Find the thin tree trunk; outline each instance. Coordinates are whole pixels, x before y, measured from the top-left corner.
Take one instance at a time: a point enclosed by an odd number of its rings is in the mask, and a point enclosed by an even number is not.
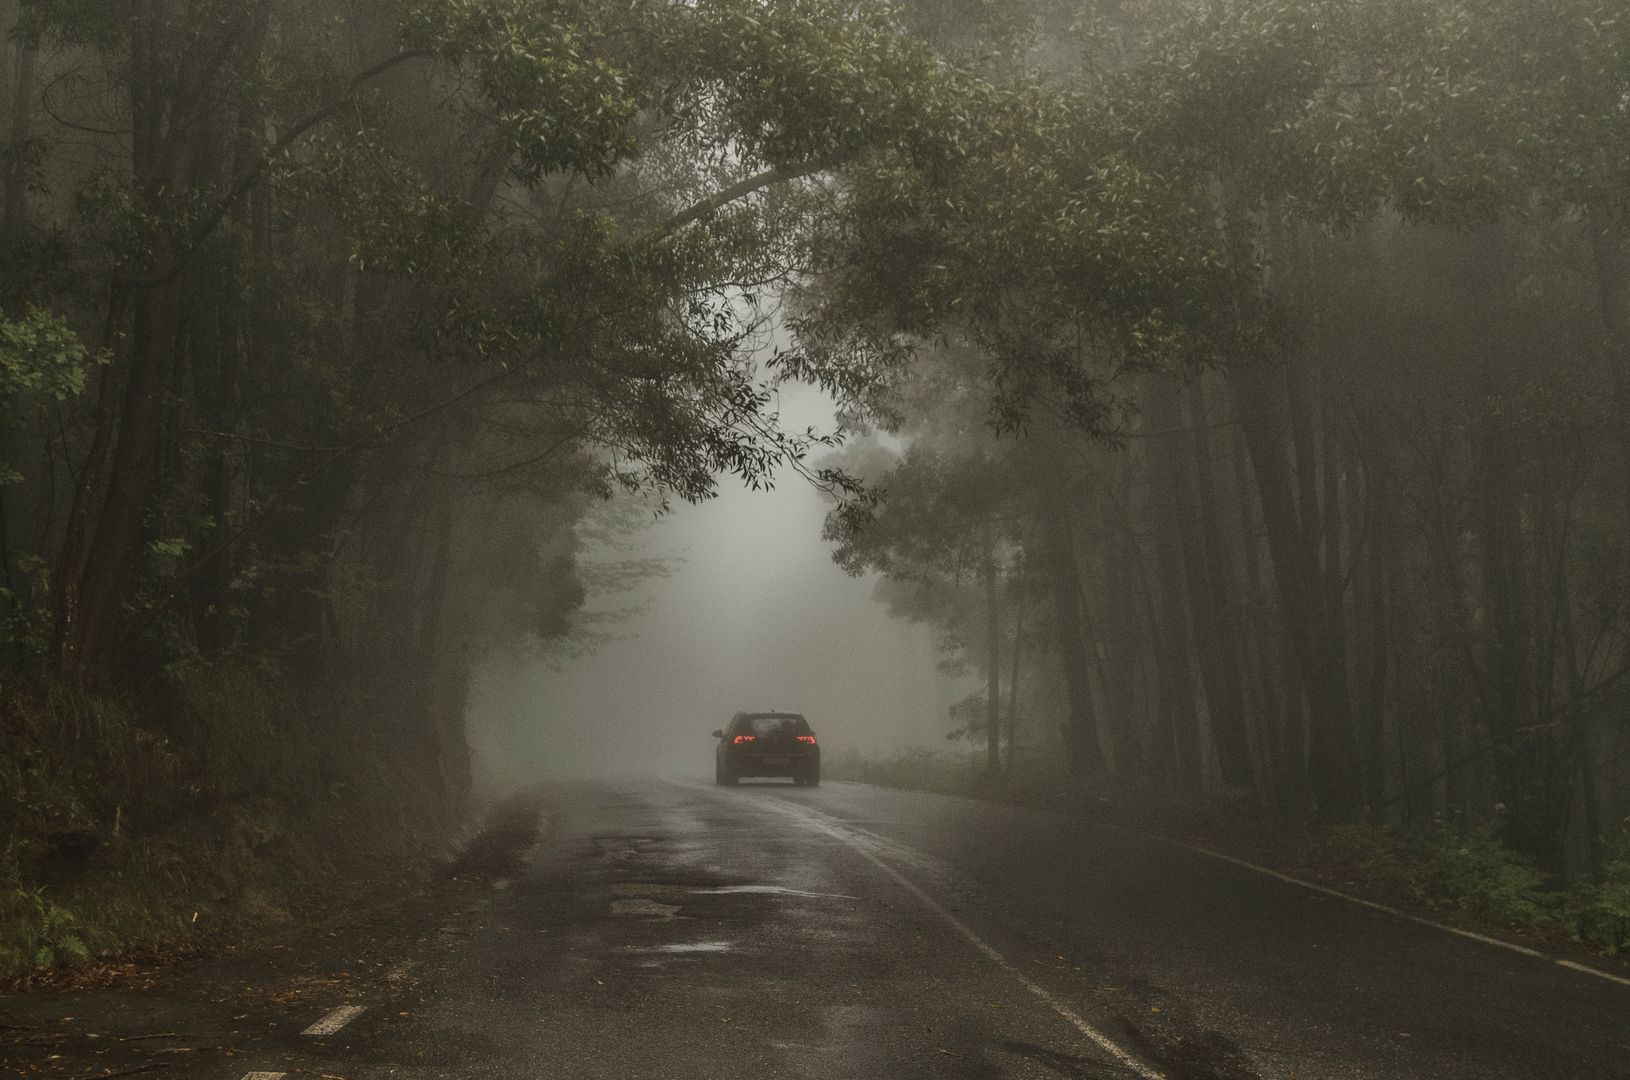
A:
[[[1239,631],[1230,589],[1230,568],[1220,527],[1208,435],[1209,413],[1204,401],[1204,387],[1197,382],[1188,388],[1188,414],[1181,413],[1174,399],[1169,406],[1177,425],[1187,418],[1191,430],[1187,448],[1173,447],[1174,477],[1190,496],[1172,510],[1181,518],[1190,610],[1207,698],[1212,739],[1222,782],[1238,788],[1253,789],[1255,777],[1251,757],[1238,641]]]
[[[0,252],[12,248],[20,238],[27,212],[29,144],[33,137],[38,73],[38,54],[34,47],[18,41],[16,45],[17,70],[14,84],[7,79],[7,89],[15,89],[11,99],[11,128],[3,175],[0,175]],[[11,43],[0,38],[0,49],[6,49]]]
[[[1604,335],[1605,355],[1614,400],[1624,502],[1621,511],[1625,515],[1624,552],[1625,563],[1630,566],[1630,252],[1626,249],[1623,224],[1617,217],[1593,207],[1587,218]]]
[[[1372,815],[1386,804],[1386,692],[1391,646],[1388,629],[1387,554],[1391,544],[1389,508],[1382,473],[1378,468],[1366,467],[1364,472],[1368,525],[1364,539],[1365,615],[1368,621],[1367,664],[1361,711],[1364,746],[1365,801]]]
[[[985,531],[982,575],[984,579],[986,609],[987,655],[988,674],[987,683],[987,768],[989,777],[993,780],[999,776],[1001,767],[1000,740],[1000,707],[1001,637],[999,580],[994,540],[988,526]]]
[[[1205,780],[1203,751],[1197,695],[1208,690],[1204,662],[1209,655],[1198,639],[1206,633],[1204,626],[1191,625],[1190,611],[1196,596],[1188,576],[1185,520],[1192,497],[1182,463],[1183,454],[1168,435],[1146,445],[1149,474],[1150,519],[1153,528],[1157,597],[1156,618],[1159,629],[1157,656],[1163,699],[1162,721],[1170,733],[1172,752],[1172,781],[1192,791],[1201,787]],[[1159,381],[1147,388],[1151,422],[1160,429],[1174,426],[1175,409],[1161,402],[1174,400],[1172,386]],[[1191,640],[1196,644],[1202,667],[1198,681],[1191,659]]]
[[[1230,380],[1256,477],[1285,629],[1301,673],[1311,721],[1311,780],[1320,813],[1333,820],[1357,819],[1362,809],[1362,782],[1342,652],[1331,636],[1331,624],[1321,602],[1321,573],[1308,557],[1309,545],[1303,519],[1308,507],[1299,515],[1291,467],[1286,452],[1288,436],[1281,383],[1271,368],[1256,367],[1232,371]]]
[[[1081,583],[1075,558],[1073,534],[1066,499],[1052,498],[1044,511],[1049,566],[1069,715],[1063,730],[1071,772],[1077,775],[1088,775],[1105,769],[1087,666],[1087,646],[1082,629]]]
[[[1007,754],[1006,761],[1006,773],[1011,776],[1013,772],[1016,742],[1020,679],[1022,672],[1022,664],[1027,597],[1026,568],[1024,557],[1021,552],[1019,572],[1016,577],[1017,587],[1013,653],[1010,665],[1011,672],[1009,686],[1006,731]]]
[[[1247,642],[1258,709],[1257,734],[1266,786],[1281,805],[1288,805],[1287,794],[1293,789],[1299,790],[1305,780],[1301,768],[1286,776],[1283,749],[1289,712],[1281,707],[1281,693],[1289,678],[1275,679],[1275,658],[1284,652],[1283,636],[1276,622],[1266,615],[1263,591],[1267,587],[1262,569],[1255,518],[1251,510],[1257,503],[1248,468],[1248,454],[1243,433],[1236,430],[1232,445],[1233,500],[1238,512],[1237,531],[1244,568],[1244,638]]]

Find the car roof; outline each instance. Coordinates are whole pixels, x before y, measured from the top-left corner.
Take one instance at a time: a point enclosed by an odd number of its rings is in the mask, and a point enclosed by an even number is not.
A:
[[[755,719],[768,718],[797,719],[801,720],[806,719],[801,713],[767,711],[763,712],[737,712],[732,719]]]

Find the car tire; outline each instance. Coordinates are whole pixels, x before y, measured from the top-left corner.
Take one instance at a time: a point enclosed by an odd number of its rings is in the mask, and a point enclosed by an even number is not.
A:
[[[737,778],[728,767],[721,762],[716,762],[716,770],[715,781],[718,786],[733,786],[736,782]]]
[[[814,787],[819,785],[819,766],[801,770],[793,776],[796,785]]]

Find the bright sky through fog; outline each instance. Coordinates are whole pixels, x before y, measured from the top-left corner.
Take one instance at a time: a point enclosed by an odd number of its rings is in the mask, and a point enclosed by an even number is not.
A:
[[[719,498],[698,506],[680,504],[644,532],[637,555],[679,555],[683,560],[667,578],[650,581],[638,592],[643,612],[614,628],[620,638],[582,659],[564,659],[557,671],[541,665],[483,672],[472,691],[472,735],[478,768],[505,784],[525,781],[527,773],[592,771],[620,765],[697,773],[711,769],[712,731],[740,709],[776,709],[806,713],[829,752],[855,746],[874,754],[913,744],[943,747],[952,688],[935,670],[934,629],[892,618],[872,597],[874,580],[850,578],[833,563],[820,531],[827,504],[804,481],[787,473],[772,492],[751,492],[726,479]],[[830,401],[814,389],[794,388],[782,392],[782,419],[790,428],[832,428]],[[591,607],[628,607],[628,597],[590,597]]]

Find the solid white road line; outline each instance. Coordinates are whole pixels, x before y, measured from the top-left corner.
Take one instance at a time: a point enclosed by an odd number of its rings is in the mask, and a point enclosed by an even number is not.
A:
[[[1111,1057],[1127,1069],[1146,1080],[1164,1080],[1165,1074],[1152,1069],[1116,1043],[1046,989],[1027,976],[1013,963],[921,888],[877,855],[839,820],[780,799],[772,799],[761,805],[770,806],[809,827],[837,839],[869,861],[965,938],[974,948]],[[925,857],[894,841],[888,841],[891,847],[912,854],[916,862]]]
[[[336,1008],[300,1033],[306,1036],[324,1036],[333,1034],[341,1029],[364,1011],[364,1006],[349,1005]]]
[[[1575,961],[1553,957],[1539,950],[1418,916],[1384,904],[1352,895],[1333,888],[1288,875],[1255,863],[1190,843],[1157,836],[1121,826],[1106,825],[1102,827],[1167,845],[1256,872],[1295,886],[1377,911],[1407,921],[1532,958],[1551,962],[1572,971],[1630,987],[1630,978],[1612,973]],[[892,845],[909,854],[910,850],[880,835],[856,826],[847,826]]]
[[[1388,914],[1394,917],[1536,959],[1547,960],[1570,970],[1630,987],[1630,978],[1610,973],[1575,961],[1553,957],[1529,947],[1438,922],[1331,888],[1281,873],[1257,864],[1192,844],[1161,838],[1154,838],[1178,848],[1254,871],[1303,888]]]
[[[1175,847],[1247,869],[1305,889],[1385,913],[1401,919],[1443,931],[1530,957],[1545,959],[1545,954],[1537,950],[1414,915],[1386,905],[1351,895],[1335,889],[1291,876],[1245,860],[1184,842],[1156,838]]]
[[[1588,974],[1629,987],[1630,987],[1630,978],[1613,974],[1569,960],[1559,959],[1554,961],[1560,966],[1579,972]]]

